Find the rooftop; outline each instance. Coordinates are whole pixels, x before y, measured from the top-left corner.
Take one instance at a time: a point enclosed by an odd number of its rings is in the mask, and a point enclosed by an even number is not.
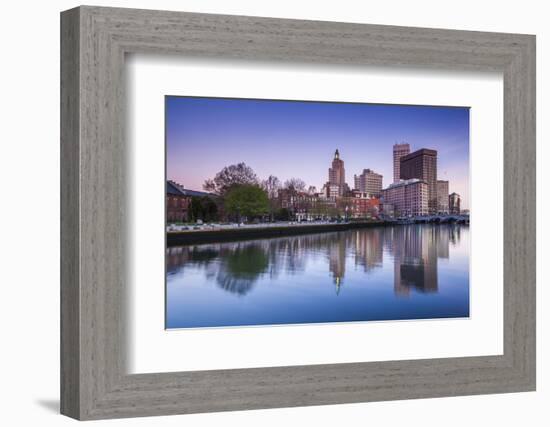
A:
[[[167,194],[177,195],[181,195],[193,197],[193,196],[198,197],[215,196],[214,194],[206,192],[187,189],[182,185],[168,179],[166,188]]]
[[[398,181],[400,182],[390,184],[387,189],[393,188],[410,185],[418,183],[426,183],[426,181],[416,178],[411,178],[413,179],[403,180]]]
[[[437,151],[432,149],[429,149],[423,148],[402,157],[401,158],[401,162],[403,162],[408,160],[422,155],[433,156],[437,156]]]

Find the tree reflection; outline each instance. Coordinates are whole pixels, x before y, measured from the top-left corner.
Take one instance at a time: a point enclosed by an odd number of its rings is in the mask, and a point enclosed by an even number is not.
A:
[[[267,270],[269,263],[269,259],[267,253],[261,244],[239,244],[235,247],[222,250],[222,260],[216,279],[217,284],[223,289],[236,294],[243,295],[249,292],[262,273]]]
[[[229,292],[239,295],[246,295],[251,291],[258,279],[264,275],[273,278],[284,272],[291,275],[306,272],[309,264],[322,260],[328,267],[328,274],[331,278],[337,294],[341,292],[345,283],[346,268],[362,268],[365,274],[383,266],[383,256],[390,256],[393,260],[394,294],[401,296],[408,296],[412,289],[423,293],[438,292],[438,259],[449,259],[449,245],[457,245],[460,240],[460,225],[402,225],[391,227],[382,227],[345,231],[238,242],[175,247],[167,248],[167,274],[173,274],[188,266],[205,269],[208,277],[214,278],[219,287]]]

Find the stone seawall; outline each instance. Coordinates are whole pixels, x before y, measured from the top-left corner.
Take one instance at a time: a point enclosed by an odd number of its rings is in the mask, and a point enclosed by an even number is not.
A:
[[[391,224],[383,221],[369,221],[371,222],[344,223],[309,225],[302,225],[275,227],[236,228],[217,230],[193,231],[167,232],[166,242],[168,247],[173,246],[207,243],[215,243],[231,241],[257,239],[278,237],[307,234],[341,231],[355,229],[385,226]]]

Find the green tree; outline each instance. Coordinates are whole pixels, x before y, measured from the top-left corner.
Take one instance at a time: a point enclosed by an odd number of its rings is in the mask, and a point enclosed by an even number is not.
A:
[[[260,216],[269,212],[269,202],[267,194],[263,189],[256,185],[235,185],[227,193],[225,197],[225,208],[228,213],[236,215],[239,222],[241,216],[245,216],[249,218]]]
[[[217,221],[218,219],[218,207],[216,203],[212,198],[208,197],[203,197],[201,201],[202,212],[203,218],[206,222]]]
[[[189,220],[192,221],[196,221],[201,218],[201,211],[200,198],[198,197],[193,196],[191,199],[189,207]]]
[[[278,210],[275,215],[275,219],[279,221],[289,221],[291,217],[289,210],[286,208],[282,208]]]
[[[202,220],[206,222],[214,221],[218,219],[218,207],[214,200],[209,197],[204,197],[194,196],[191,198],[190,211],[190,220],[193,221]]]

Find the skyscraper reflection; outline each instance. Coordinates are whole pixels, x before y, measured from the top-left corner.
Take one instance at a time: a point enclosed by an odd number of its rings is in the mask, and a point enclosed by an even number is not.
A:
[[[394,229],[394,291],[396,295],[409,295],[412,287],[421,292],[437,292],[438,287],[437,264],[437,242],[435,234],[435,227],[423,227],[415,225],[405,225]]]
[[[409,296],[412,290],[423,293],[438,293],[438,263],[440,259],[448,260],[450,256],[449,246],[460,243],[460,226],[450,225],[421,225],[417,224],[363,229],[326,233],[226,243],[197,245],[168,248],[166,254],[167,275],[173,275],[184,271],[186,266],[204,269],[221,289],[243,297],[253,290],[256,282],[262,277],[276,278],[279,274],[294,275],[308,271],[308,266],[315,265],[315,272],[321,265],[325,268],[337,295],[345,290],[346,269],[360,269],[367,273],[393,262],[393,282],[394,294],[398,296]],[[369,275],[365,274],[364,281],[369,281]]]

